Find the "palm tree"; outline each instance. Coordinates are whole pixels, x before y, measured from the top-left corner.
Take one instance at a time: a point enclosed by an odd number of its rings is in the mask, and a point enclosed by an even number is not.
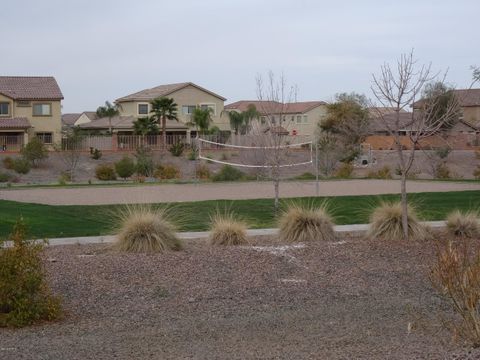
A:
[[[242,113],[243,117],[243,129],[242,133],[244,133],[248,132],[249,125],[252,120],[260,118],[260,113],[253,104],[249,104],[247,108],[247,110]]]
[[[153,118],[151,117],[141,117],[136,120],[133,124],[134,134],[137,135],[143,135],[141,136],[150,135],[154,135],[158,134],[159,130],[159,128],[157,124]]]
[[[155,99],[150,102],[152,108],[150,112],[153,114],[152,117],[156,122],[161,122],[162,126],[163,144],[163,149],[166,149],[166,120],[174,120],[178,121],[177,114],[177,104],[175,103],[173,98],[160,97]]]
[[[100,118],[108,117],[109,121],[109,129],[110,135],[112,132],[112,128],[111,119],[116,116],[118,116],[120,112],[121,106],[116,104],[114,105],[109,102],[109,101],[105,101],[105,106],[101,106],[97,108],[96,115]]]
[[[197,132],[199,130],[202,135],[208,130],[212,121],[213,121],[211,116],[213,111],[211,108],[195,108],[191,116],[191,120],[190,124],[195,126],[197,128]]]
[[[233,130],[234,128],[235,135],[238,135],[239,130],[244,123],[245,117],[244,118],[244,113],[241,113],[234,111],[227,112],[230,121],[230,125]]]

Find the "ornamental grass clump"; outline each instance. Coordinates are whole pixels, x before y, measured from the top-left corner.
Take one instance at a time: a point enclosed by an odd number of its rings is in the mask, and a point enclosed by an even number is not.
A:
[[[372,238],[392,240],[399,240],[403,238],[402,217],[402,207],[400,202],[382,202],[373,212],[370,217],[370,228],[368,234],[368,236]],[[420,223],[415,208],[408,204],[407,218],[408,216],[408,238],[411,240],[425,240],[428,236],[428,232],[426,227]]]
[[[147,206],[128,206],[119,213],[120,227],[116,242],[114,246],[117,250],[129,252],[142,253],[150,253],[163,252],[169,250],[181,250],[182,246],[180,239],[176,236],[175,227],[171,221],[167,209],[163,208],[157,209]]]
[[[478,237],[480,236],[480,221],[477,214],[473,212],[462,213],[461,211],[455,210],[448,215],[446,221],[447,228],[449,232],[456,236],[471,238]]]
[[[43,245],[27,240],[26,224],[20,218],[14,226],[13,231],[9,238],[12,243],[11,247],[3,247],[4,244],[0,242],[0,327],[20,327],[30,325],[38,322],[54,320],[61,316],[61,303],[59,298],[53,296],[47,284],[41,256]]]
[[[318,206],[298,204],[290,204],[283,212],[279,221],[279,229],[280,239],[285,242],[302,242],[325,241],[333,241],[335,238],[332,219],[328,213],[327,208],[325,204]]]
[[[442,319],[442,324],[450,331],[455,338],[469,342],[473,347],[480,347],[480,251],[478,242],[470,240],[466,238],[462,238],[457,241],[439,241],[436,256],[429,276],[433,286],[450,307],[456,316],[450,320]]]
[[[246,223],[240,220],[235,219],[235,214],[228,212],[224,214],[217,212],[211,218],[210,232],[209,241],[211,245],[240,245],[248,243],[246,231],[247,227]]]

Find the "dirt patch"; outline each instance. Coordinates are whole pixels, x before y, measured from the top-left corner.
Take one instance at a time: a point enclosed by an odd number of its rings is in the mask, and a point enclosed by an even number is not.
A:
[[[450,335],[441,329],[438,316],[449,316],[449,312],[432,289],[428,280],[428,268],[432,258],[433,246],[427,243],[379,242],[356,239],[348,239],[342,242],[307,244],[303,246],[276,248],[272,241],[263,244],[258,240],[253,247],[213,248],[190,242],[185,251],[156,255],[114,254],[103,246],[56,246],[46,250],[46,265],[53,289],[64,297],[66,318],[61,322],[16,330],[0,330],[0,358],[5,359],[97,359],[101,358],[134,359],[156,358],[169,359],[256,359],[260,358],[297,359],[402,359],[479,358],[480,352],[468,352],[450,341]]]

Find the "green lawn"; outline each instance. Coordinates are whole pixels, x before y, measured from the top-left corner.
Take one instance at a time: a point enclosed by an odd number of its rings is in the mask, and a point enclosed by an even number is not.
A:
[[[115,225],[114,214],[123,205],[87,206],[55,206],[23,203],[7,201],[0,201],[0,238],[5,238],[9,233],[14,222],[22,216],[29,226],[31,235],[35,237],[42,238],[89,236],[113,233]],[[254,200],[219,200],[168,204],[174,218],[178,219],[179,229],[183,231],[202,231],[208,228],[209,215],[217,209],[229,209],[248,221],[251,228],[264,228],[276,226],[273,211],[273,199],[258,199]],[[427,193],[411,194],[409,198],[421,212],[422,218],[426,220],[443,220],[448,212],[456,208],[466,210],[480,208],[480,191],[463,191],[461,192]],[[320,203],[327,200],[330,208],[337,224],[346,224],[367,223],[369,214],[378,202],[383,199],[388,200],[398,199],[399,195],[384,195],[380,196],[352,196],[286,199],[283,203],[295,200],[312,203]]]

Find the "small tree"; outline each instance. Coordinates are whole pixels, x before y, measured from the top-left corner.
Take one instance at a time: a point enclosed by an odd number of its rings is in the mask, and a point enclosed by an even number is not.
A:
[[[264,164],[269,167],[271,176],[274,186],[274,204],[275,214],[279,209],[280,170],[288,151],[287,145],[289,144],[288,131],[285,127],[289,127],[285,119],[285,115],[288,111],[289,103],[293,100],[294,90],[293,86],[287,89],[286,80],[283,74],[277,79],[272,71],[269,71],[267,83],[265,85],[261,75],[257,75],[257,97],[260,102],[260,111],[265,118],[264,122],[258,121],[252,123],[250,133],[255,136],[255,140],[256,144],[264,147],[263,154]]]
[[[416,102],[424,92],[428,84],[439,77],[431,74],[431,65],[418,67],[412,51],[410,54],[403,54],[394,67],[384,64],[379,75],[373,75],[372,90],[377,100],[385,107],[391,107],[394,111],[394,118],[392,122],[382,112],[378,111],[378,117],[384,124],[389,133],[393,137],[396,151],[399,161],[399,168],[401,179],[402,224],[404,239],[408,241],[408,210],[406,181],[414,161],[416,149],[420,147],[421,141],[436,134],[447,124],[458,116],[459,106],[454,96],[451,97],[441,114],[434,110],[438,108],[443,98],[436,96],[425,98],[419,103]],[[401,111],[411,107],[416,109],[410,115],[407,123],[401,122]],[[405,150],[401,137],[406,130],[410,149]],[[445,79],[439,81],[443,83]]]
[[[109,102],[109,101],[105,101],[105,106],[101,106],[97,108],[96,115],[100,118],[108,117],[109,121],[109,132],[111,135],[112,131],[112,124],[111,122],[112,118],[119,115],[121,109],[121,105],[114,105]]]
[[[82,141],[84,140],[84,136],[78,128],[74,128],[73,130],[69,131],[66,135],[62,146],[57,146],[56,150],[60,158],[67,168],[67,172],[69,176],[71,181],[75,181],[75,172],[79,164],[81,159],[82,147]]]
[[[231,111],[227,112],[229,119],[231,128],[234,130],[235,135],[239,135],[238,134],[241,128],[244,123],[244,118],[243,113],[238,112],[234,111]]]
[[[22,148],[21,153],[23,157],[31,163],[33,167],[36,167],[40,161],[48,158],[48,151],[43,142],[38,138],[34,137]]]
[[[178,121],[177,114],[177,104],[175,103],[173,98],[160,97],[155,99],[150,102],[151,106],[151,111],[152,117],[157,123],[161,123],[163,139],[163,149],[166,150],[167,139],[166,136],[166,120],[173,120]]]

